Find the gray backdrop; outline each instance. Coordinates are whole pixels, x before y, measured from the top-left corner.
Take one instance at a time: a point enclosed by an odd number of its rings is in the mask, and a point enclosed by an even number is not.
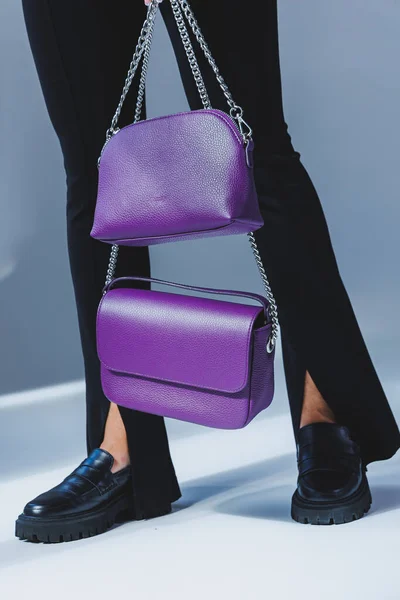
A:
[[[398,64],[400,53],[400,3],[396,0],[338,0],[334,3],[317,0],[281,0],[280,5],[280,39],[286,116],[293,140],[319,191],[328,220],[340,267],[370,349],[386,386],[396,383],[399,333],[400,288],[398,275],[399,237],[398,153],[400,90]],[[0,394],[79,379],[83,374],[74,304],[67,260],[65,233],[65,178],[58,143],[49,123],[27,42],[20,3],[13,0],[2,0],[0,7],[0,73],[1,77],[0,144],[0,352]],[[153,275],[183,282],[262,290],[246,237],[179,243],[151,249]],[[157,29],[149,79],[149,114],[153,115],[185,109],[186,105],[173,55],[161,20]]]

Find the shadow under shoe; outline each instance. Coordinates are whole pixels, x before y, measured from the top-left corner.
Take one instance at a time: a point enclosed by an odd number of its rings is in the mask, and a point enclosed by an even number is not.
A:
[[[35,498],[26,505],[23,512],[16,521],[16,536],[23,540],[52,543],[76,540],[94,536],[105,532],[118,522],[151,518],[171,513],[171,503],[150,513],[136,516],[132,501],[132,480],[131,467],[129,466],[115,473],[110,472],[115,458],[103,449],[95,449],[78,467],[57,486]]]
[[[319,525],[341,524],[360,519],[370,508],[372,500],[366,474],[366,469],[362,462],[358,445],[351,439],[349,431],[346,427],[329,423],[314,423],[301,428],[298,433],[297,455],[299,472],[297,489],[292,498],[291,514],[293,519],[301,523]]]

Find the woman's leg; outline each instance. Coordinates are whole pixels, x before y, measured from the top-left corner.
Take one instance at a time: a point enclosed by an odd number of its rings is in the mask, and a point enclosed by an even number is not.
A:
[[[335,423],[336,421],[335,415],[319,391],[307,370],[305,378],[304,395],[300,422],[299,427],[301,428],[309,424],[320,422],[325,423]]]
[[[213,55],[237,103],[244,108],[244,117],[254,129],[255,151],[255,177],[265,226],[254,234],[278,304],[285,370],[294,430],[298,439],[305,391],[306,399],[302,425],[314,420],[335,420],[350,428],[353,436],[360,445],[365,462],[388,458],[398,449],[400,441],[399,432],[361,334],[349,299],[339,274],[326,222],[316,190],[293,148],[283,115],[279,58],[276,0],[263,1],[263,18],[257,18],[257,3],[246,5],[240,0],[192,0],[191,4]],[[192,109],[203,108],[180,40],[168,2],[163,2],[161,8],[173,42],[186,92]],[[226,102],[209,67],[200,53],[196,51],[213,106],[226,110]],[[319,419],[320,408],[329,411]]]
[[[86,377],[87,435],[87,446],[89,454],[102,443],[110,404],[102,392],[96,348],[95,316],[105,278],[110,247],[92,239],[89,234],[92,225],[97,189],[97,160],[122,89],[126,74],[145,14],[145,7],[138,1],[126,0],[111,4],[106,0],[23,0],[24,13],[32,50],[50,117],[61,144],[67,178],[67,219],[69,255],[76,300]],[[162,418],[124,409],[120,410],[125,425],[133,469],[136,508],[139,513],[157,502],[163,505],[178,498],[180,494],[169,451],[164,422]],[[150,276],[148,247],[136,248],[121,248],[117,269],[119,275],[131,274]],[[114,407],[103,448],[116,451],[120,465],[124,467],[124,430]],[[133,89],[121,117],[121,124],[131,123],[134,110],[135,93]],[[112,434],[113,427],[120,440],[118,444]]]

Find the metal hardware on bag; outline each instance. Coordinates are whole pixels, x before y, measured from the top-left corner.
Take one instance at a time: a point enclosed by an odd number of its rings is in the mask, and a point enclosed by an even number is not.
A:
[[[241,133],[245,143],[246,144],[252,137],[253,132],[251,128],[245,120],[240,116],[237,118],[239,129]]]
[[[114,244],[111,249],[105,283],[105,287],[109,285],[113,279],[115,274],[116,267],[119,249],[118,245]],[[107,290],[103,289],[103,296],[106,291]]]
[[[192,31],[214,73],[230,109],[229,116],[236,121],[243,140],[246,152],[246,162],[249,167],[253,167],[253,150],[252,129],[243,117],[243,108],[236,104],[223,78],[211,53],[190,6],[186,0],[170,0],[173,12],[195,82],[204,108],[208,109],[212,108],[188,32],[184,19],[184,15]],[[110,126],[106,133],[106,140],[98,160],[98,166],[106,144],[119,130],[117,126],[123,105],[140,62],[143,57],[141,75],[134,118],[134,124],[140,120],[144,98],[145,86],[155,20],[158,10],[159,0],[152,0],[147,11],[147,15],[141,30],[125,81],[119,102]],[[266,348],[267,353],[272,353],[275,348],[279,330],[278,310],[258,248],[253,231],[247,234],[261,277],[269,305],[269,313],[272,325],[272,329]],[[119,248],[117,244],[112,244],[103,294],[106,293],[106,287],[114,278],[117,262]]]
[[[111,130],[111,127],[108,131],[107,129],[106,139],[105,143],[104,143],[97,161],[97,167],[101,166],[100,165],[101,158],[106,147],[108,143],[114,135],[120,131],[119,127],[114,130]]]
[[[118,127],[114,129],[115,128],[110,127],[106,132],[106,142],[110,140],[109,139],[119,131],[119,129]]]
[[[243,110],[242,107],[239,106],[235,104],[235,105],[231,107],[229,112],[230,116],[234,119],[237,119],[242,118],[243,114]]]
[[[268,340],[267,344],[266,349],[269,354],[273,352],[275,347],[275,341],[270,337]]]
[[[251,137],[245,145],[246,161],[247,165],[249,168],[253,168],[254,166],[253,152],[254,148],[254,143],[252,139]]]

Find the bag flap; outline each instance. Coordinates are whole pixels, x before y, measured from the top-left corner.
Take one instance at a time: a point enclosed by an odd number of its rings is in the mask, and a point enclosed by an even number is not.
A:
[[[116,288],[109,291],[104,295],[100,303],[97,316],[97,347],[99,358],[103,365],[112,371],[179,384],[224,392],[235,393],[244,388],[248,381],[252,347],[252,331],[255,319],[263,311],[262,307],[218,300],[142,289]]]

